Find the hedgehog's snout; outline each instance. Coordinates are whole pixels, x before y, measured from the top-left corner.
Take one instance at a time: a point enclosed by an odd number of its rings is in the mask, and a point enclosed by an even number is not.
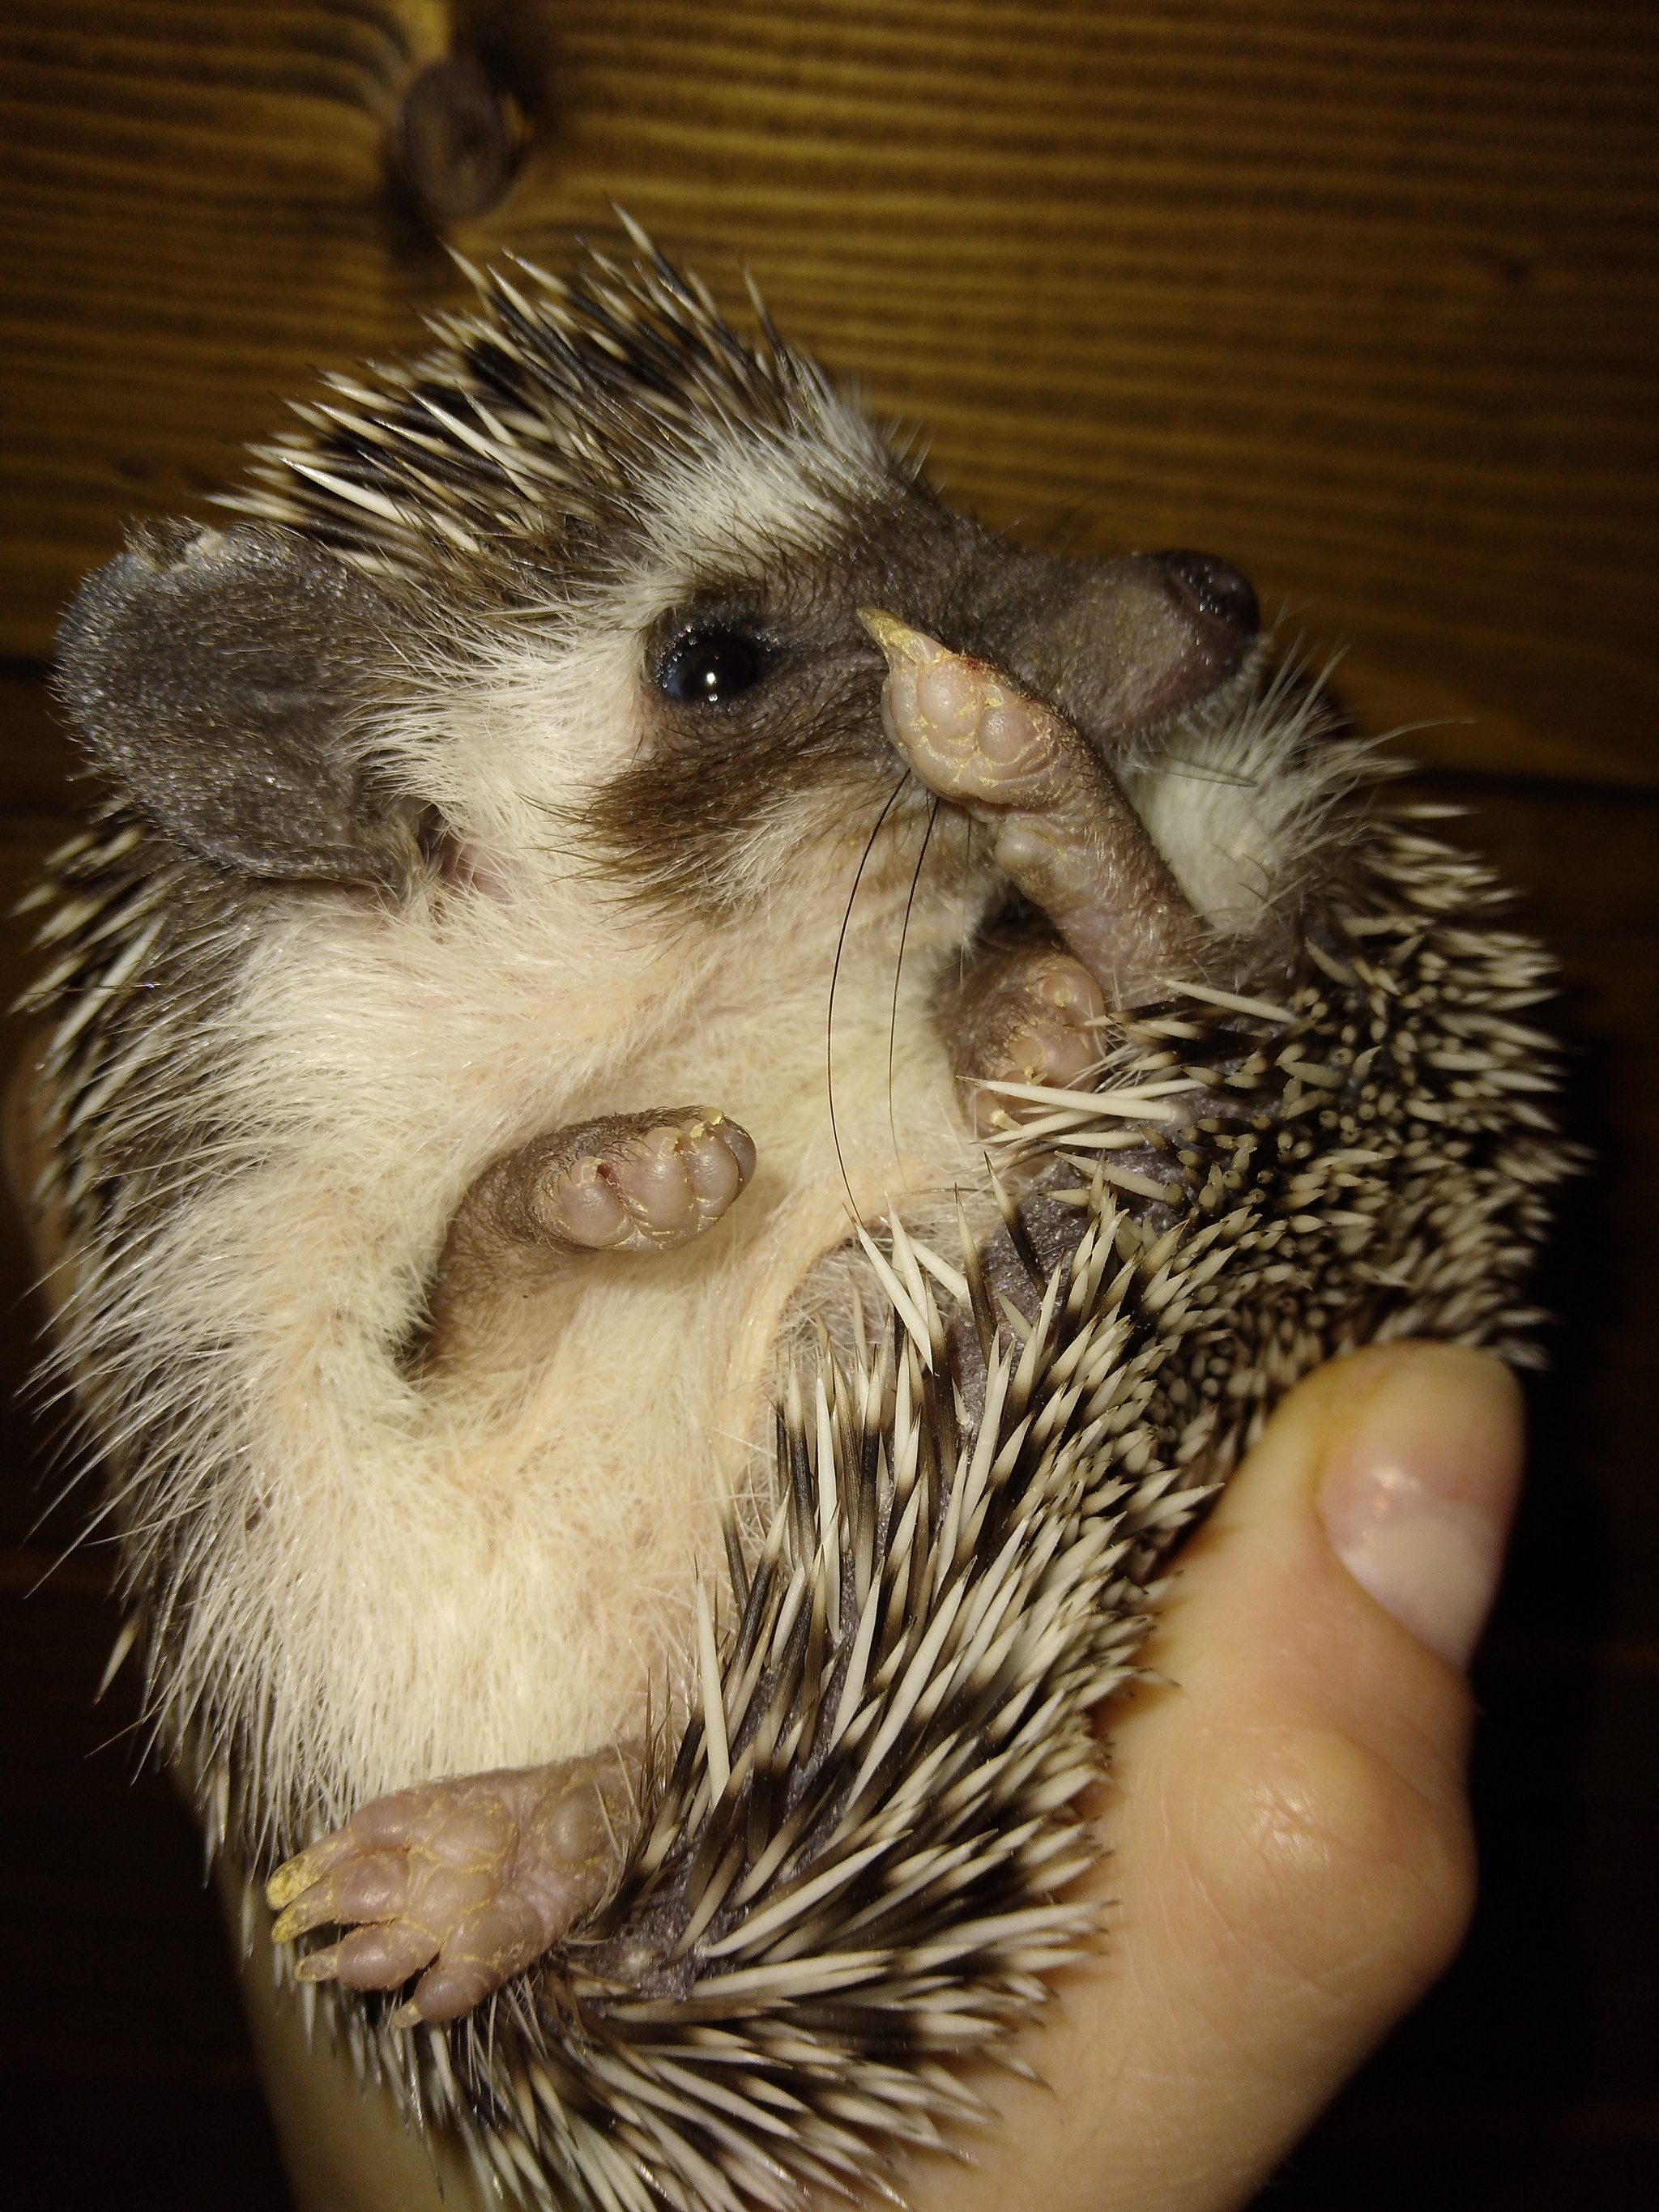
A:
[[[1103,756],[1109,756],[1142,732],[1199,704],[1241,671],[1259,634],[1257,595],[1243,574],[1217,556],[1183,548],[1106,559],[1061,559],[988,540],[968,566],[955,605],[938,611],[930,627],[958,650],[982,657],[1013,678],[1023,690],[1060,714]]]
[[[1231,565],[1211,555],[1178,549],[1157,555],[1179,600],[1218,631],[1218,646],[1224,654],[1230,644],[1235,647],[1235,660],[1241,657],[1259,634],[1260,617],[1256,593],[1249,580]]]

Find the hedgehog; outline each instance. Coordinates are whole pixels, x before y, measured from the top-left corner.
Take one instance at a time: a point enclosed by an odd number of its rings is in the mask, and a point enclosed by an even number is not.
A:
[[[1552,1123],[1553,1048],[1523,1018],[1549,987],[1540,949],[1499,923],[1500,887],[1388,791],[1384,762],[1261,631],[1255,592],[1224,562],[1187,551],[1065,559],[1000,536],[944,504],[906,447],[757,316],[749,336],[630,226],[631,257],[591,252],[568,280],[521,262],[482,271],[420,357],[328,378],[207,525],[147,522],[82,588],[62,624],[58,688],[103,794],[44,883],[34,1209],[67,1258],[49,1378],[73,1398],[109,1538],[155,1753],[185,1778],[214,1849],[268,1893],[287,1980],[421,2125],[458,2132],[486,2190],[538,2205],[738,2211],[861,2193],[984,2112],[962,2063],[1000,2052],[1100,1936],[1075,1887],[1103,1847],[1080,1807],[1107,1758],[1095,1711],[1133,1677],[1167,1560],[1291,1384],[1334,1352],[1413,1334],[1534,1358],[1525,1282],[1566,1157]]]

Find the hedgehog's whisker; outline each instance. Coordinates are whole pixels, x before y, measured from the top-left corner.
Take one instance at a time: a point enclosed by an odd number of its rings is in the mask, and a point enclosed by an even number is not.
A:
[[[929,843],[939,817],[939,802],[936,797],[931,805],[905,906],[895,969],[890,1006],[887,1064],[887,1102],[890,1132],[896,1164],[901,1158],[896,1123],[894,1071],[899,992],[908,927]]]
[[[1086,489],[1073,500],[1051,510],[1048,520],[1040,531],[1034,530],[1034,540],[1045,552],[1073,555],[1079,543],[1085,537],[1092,521],[1089,510],[1103,507],[1113,496],[1109,488],[1102,483]],[[1038,518],[1033,516],[1030,520],[1034,526]]]
[[[862,877],[885,821],[910,779],[908,769],[897,781],[878,816],[855,871],[836,947],[826,1013],[826,1090],[832,1139],[842,1184],[854,1220],[862,1225],[862,1218],[847,1173],[836,1114],[834,1090],[833,1027],[836,994],[844,950]]]

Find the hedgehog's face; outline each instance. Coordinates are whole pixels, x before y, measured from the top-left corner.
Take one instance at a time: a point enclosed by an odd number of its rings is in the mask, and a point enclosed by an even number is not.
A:
[[[870,605],[995,665],[1062,713],[1106,756],[1201,700],[1234,676],[1255,633],[1255,598],[1232,570],[1190,553],[1064,562],[1018,547],[953,514],[891,461],[860,416],[825,400],[817,421],[760,439],[709,423],[701,453],[665,465],[608,539],[573,534],[514,561],[510,606],[478,592],[465,564],[375,583],[291,530],[244,524],[222,532],[149,527],[82,588],[62,632],[62,684],[94,752],[168,833],[212,859],[257,877],[396,887],[419,879],[432,853],[465,859],[452,878],[498,886],[559,846],[549,817],[576,825],[612,880],[684,909],[732,911],[766,896],[812,847],[861,838],[904,775],[880,726],[884,662],[858,617]],[[927,799],[913,785],[893,817]]]
[[[804,461],[793,477],[775,465],[757,497],[742,471],[700,500],[701,542],[616,594],[635,601],[623,626],[637,650],[634,692],[617,767],[597,778],[587,819],[635,885],[691,898],[728,900],[770,872],[757,854],[775,845],[784,866],[796,862],[802,843],[869,823],[904,772],[884,736],[879,701],[887,665],[860,617],[872,605],[998,667],[1062,714],[1106,757],[1204,699],[1236,674],[1256,634],[1255,599],[1243,580],[1218,562],[1185,552],[1104,561],[1063,561],[1021,548],[948,511],[926,489],[894,473],[833,490],[808,475]],[[684,544],[692,534],[678,517],[665,534]]]

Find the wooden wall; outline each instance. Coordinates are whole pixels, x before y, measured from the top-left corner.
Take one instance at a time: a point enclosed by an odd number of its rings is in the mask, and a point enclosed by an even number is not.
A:
[[[461,295],[444,246],[562,262],[572,231],[609,236],[619,201],[735,304],[751,270],[783,330],[929,437],[933,469],[959,503],[1082,550],[1189,544],[1227,554],[1313,653],[1346,647],[1341,686],[1372,726],[1416,725],[1405,742],[1516,881],[1565,957],[1564,1022],[1581,1048],[1575,1113],[1604,1164],[1572,1196],[1547,1291],[1565,1317],[1538,1409],[1539,1464],[1510,1589],[1482,1664],[1487,1900],[1468,1958],[1333,2115],[1278,2188],[1284,2206],[1645,2207],[1659,2185],[1659,1915],[1652,1878],[1659,1712],[1659,1522],[1651,1384],[1659,1200],[1659,660],[1655,653],[1659,15],[1613,0],[10,0],[0,21],[0,371],[7,401],[0,474],[0,872],[20,890],[70,808],[69,756],[40,687],[56,618],[80,572],[113,550],[125,515],[196,509],[317,367],[410,346],[423,309]],[[94,1717],[88,1701],[110,1629],[99,1554],[85,1553],[4,1613],[0,1729],[26,1812],[0,1830],[26,2001],[8,2008],[5,2140],[49,2203],[283,2202],[184,1820],[158,1783],[128,1790],[130,1709]],[[27,1532],[42,1434],[15,1416],[3,1432],[8,1590],[21,1598],[70,1522]],[[6,1365],[27,1364],[27,1308],[17,1308]]]

